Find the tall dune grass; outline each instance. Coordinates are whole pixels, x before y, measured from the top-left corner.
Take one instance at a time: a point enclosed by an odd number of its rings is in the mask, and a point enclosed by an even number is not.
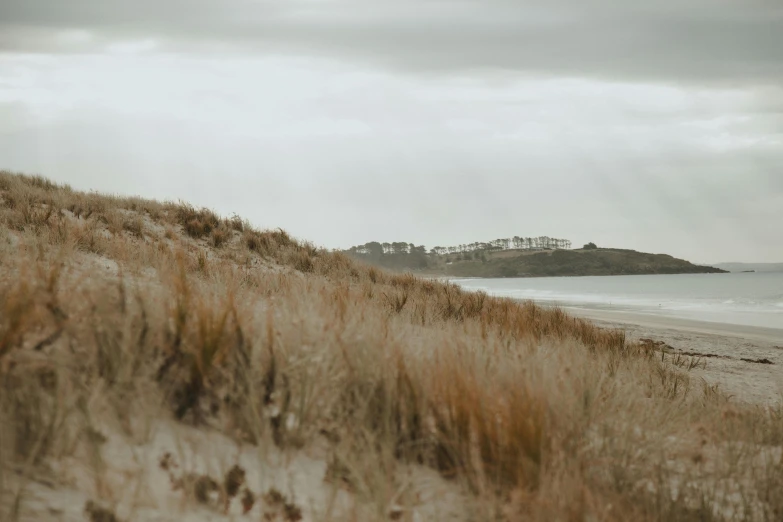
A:
[[[394,471],[405,464],[431,468],[463,489],[472,520],[667,520],[783,520],[782,410],[733,403],[717,389],[688,376],[695,364],[628,341],[622,332],[602,329],[558,310],[462,290],[455,285],[384,272],[292,238],[282,230],[260,231],[235,217],[230,219],[183,204],[81,193],[41,178],[2,172],[0,180],[0,487],[8,490],[0,507],[0,518],[13,520],[23,507],[25,482],[46,473],[47,463],[67,455],[82,458],[96,471],[95,492],[100,494],[101,430],[107,424],[119,426],[129,437],[137,437],[144,418],[166,415],[180,422],[223,432],[242,442],[294,453],[326,441],[331,459],[326,479],[340,482],[362,502],[378,505],[377,518],[383,520],[402,485]]]

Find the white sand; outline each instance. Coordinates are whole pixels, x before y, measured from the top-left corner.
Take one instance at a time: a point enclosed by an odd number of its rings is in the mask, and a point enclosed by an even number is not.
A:
[[[326,452],[322,448],[285,452],[264,444],[259,447],[238,445],[223,435],[207,429],[197,429],[166,420],[152,422],[143,441],[134,442],[116,432],[110,433],[101,448],[101,455],[105,468],[98,475],[79,458],[66,458],[52,463],[57,479],[36,478],[26,484],[20,522],[74,522],[86,520],[84,512],[85,501],[94,500],[114,511],[121,521],[192,522],[269,520],[284,521],[283,517],[270,514],[269,508],[260,497],[249,513],[243,515],[239,499],[232,500],[229,512],[224,514],[220,505],[205,506],[173,489],[167,472],[159,466],[160,457],[169,451],[178,465],[177,473],[206,473],[219,479],[233,464],[240,464],[247,472],[247,486],[258,494],[276,488],[302,509],[302,521],[368,520],[377,518],[378,506],[349,493],[344,489],[324,480],[327,464]],[[401,487],[415,500],[412,504],[391,503],[380,510],[399,509],[411,521],[446,520],[460,521],[465,519],[464,497],[456,484],[441,478],[435,471],[418,466],[401,465],[398,470]],[[17,477],[10,477],[15,490],[21,485]],[[3,499],[8,505],[11,497]]]

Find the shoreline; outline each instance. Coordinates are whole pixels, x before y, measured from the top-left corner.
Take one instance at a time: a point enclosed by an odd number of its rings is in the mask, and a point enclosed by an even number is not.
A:
[[[624,276],[592,277],[579,282],[563,281],[572,278],[552,277],[542,281],[518,279],[506,282],[498,278],[440,278],[470,291],[483,291],[490,295],[525,301],[531,301],[541,306],[555,306],[599,320],[644,324],[659,327],[683,329],[705,333],[740,336],[762,341],[774,341],[783,346],[783,296],[776,296],[774,291],[783,281],[778,274],[770,273],[747,279],[738,274],[727,274],[732,278],[718,279],[703,275],[661,276],[660,284],[650,276]],[[693,286],[693,292],[689,293],[680,291],[682,285]],[[752,295],[743,293],[745,287]],[[687,278],[680,283],[679,277]],[[617,281],[629,277],[627,281]]]
[[[654,276],[701,275],[715,275],[736,274],[742,272],[732,272],[728,271],[716,272],[670,272],[618,273],[596,274],[560,274],[556,275],[536,274],[530,274],[510,276],[465,276],[435,272],[425,272],[412,270],[402,271],[410,273],[418,277],[429,279],[456,280],[478,280],[485,279],[489,280],[502,279],[537,279],[560,278],[570,278],[605,277],[609,278],[622,277]],[[757,271],[753,273],[774,273],[776,272]]]
[[[622,330],[630,341],[653,343],[672,352],[694,357],[700,361],[698,367],[689,371],[692,393],[701,393],[702,382],[711,385],[717,385],[732,401],[764,405],[783,405],[783,328],[728,322],[708,321],[669,314],[651,313],[629,307],[595,306],[585,303],[538,299],[511,298],[520,301],[531,301],[542,307],[558,307],[571,316],[583,318],[602,328]],[[481,279],[446,276],[430,276],[431,279],[450,282]]]
[[[717,323],[617,310],[600,310],[564,305],[563,311],[573,316],[588,320],[600,327],[623,330],[629,339],[636,341],[649,340],[655,343],[661,342],[675,352],[692,355],[700,358],[704,365],[688,372],[697,379],[690,386],[698,388],[700,379],[711,385],[717,384],[734,401],[768,405],[783,403],[783,329]],[[545,307],[546,303],[537,303]]]
[[[668,315],[650,314],[620,309],[614,310],[600,309],[570,305],[560,307],[565,311],[571,314],[600,323],[608,323],[630,325],[652,329],[665,329],[698,334],[731,337],[765,343],[777,344],[783,356],[783,329],[778,329],[759,326],[716,322],[674,317]],[[547,306],[542,302],[536,302],[540,305]]]

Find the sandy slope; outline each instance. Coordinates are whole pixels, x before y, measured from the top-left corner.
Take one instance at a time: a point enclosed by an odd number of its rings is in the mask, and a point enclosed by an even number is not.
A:
[[[400,491],[399,502],[386,506],[374,506],[358,499],[338,484],[324,480],[327,468],[326,452],[316,447],[290,453],[279,451],[271,445],[262,447],[240,446],[224,435],[213,431],[192,428],[172,421],[162,420],[148,426],[143,441],[132,441],[118,432],[109,433],[101,451],[104,470],[100,477],[101,503],[112,510],[120,520],[158,521],[163,522],[185,521],[194,522],[245,520],[298,520],[286,518],[280,509],[264,500],[261,494],[274,488],[301,509],[301,520],[366,520],[378,518],[378,508],[410,521],[449,520],[464,520],[463,498],[455,485],[448,483],[431,470],[410,466],[402,471],[406,491]],[[39,477],[26,484],[20,521],[87,521],[84,509],[86,502],[94,498],[83,493],[95,488],[96,475],[77,457],[52,463],[58,478],[56,482]],[[256,502],[250,511],[244,515],[239,497],[232,499],[227,514],[215,494],[208,503],[199,502],[173,487],[170,473],[161,468],[160,461],[169,452],[176,463],[173,474],[206,474],[219,480],[235,463],[247,471],[246,486],[256,493]]]

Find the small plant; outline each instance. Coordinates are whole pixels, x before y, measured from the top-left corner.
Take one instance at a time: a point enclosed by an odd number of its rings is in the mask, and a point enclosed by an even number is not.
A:
[[[309,273],[314,271],[315,267],[312,256],[306,249],[298,249],[291,252],[288,257],[288,263],[295,269],[301,272]]]
[[[172,487],[173,491],[182,491],[186,498],[205,505],[216,505],[219,501],[219,493],[220,489],[218,483],[211,477],[205,474],[187,473],[172,481]]]
[[[254,252],[261,253],[262,241],[260,235],[256,232],[247,232],[244,237],[245,243],[248,249]]]
[[[344,487],[350,491],[355,491],[356,488],[352,470],[336,455],[332,455],[327,465],[324,477],[324,481]]]
[[[289,501],[287,497],[278,490],[274,488],[270,488],[262,497],[265,504],[263,519],[270,522],[278,520],[284,522],[297,522],[303,519],[301,509],[293,501]]]
[[[225,514],[229,511],[231,500],[237,497],[245,483],[246,477],[246,470],[238,465],[232,466],[225,474],[223,480],[219,482],[207,474],[193,473],[182,473],[178,474],[174,471],[179,468],[171,452],[166,452],[159,458],[159,467],[167,472],[173,491],[183,491],[186,499],[194,500],[198,503],[216,508],[221,508]],[[240,499],[245,514],[252,509],[255,499],[254,492],[244,487],[243,495]]]
[[[40,175],[33,175],[28,178],[28,182],[31,186],[42,189],[46,191],[54,191],[60,189],[60,186],[54,182]]]
[[[139,216],[135,216],[127,219],[123,222],[123,229],[127,231],[137,238],[142,239],[144,238],[144,224],[143,219]]]
[[[237,215],[235,213],[232,217],[226,220],[227,226],[231,229],[241,233],[244,232],[247,227],[243,219]]]
[[[279,254],[280,250],[285,247],[291,246],[291,241],[287,234],[276,231],[267,231],[261,232],[247,228],[244,233],[244,240],[248,249],[262,256],[270,256],[274,254]]]
[[[256,501],[256,497],[254,493],[249,489],[245,488],[242,495],[241,500],[243,510],[243,514],[247,514],[252,510],[254,506]]]
[[[192,206],[183,204],[178,207],[176,212],[176,216],[185,233],[191,237],[198,239],[208,235],[220,226],[220,220],[216,214],[210,210],[206,209],[196,209]]]
[[[199,251],[196,256],[196,260],[197,268],[198,272],[205,274],[209,271],[209,265],[210,265],[208,256],[207,252]]]
[[[120,522],[119,518],[115,515],[113,511],[102,506],[91,500],[86,502],[84,509],[84,513],[88,516],[90,522]]]
[[[216,248],[220,248],[226,244],[230,240],[231,236],[231,232],[228,228],[220,227],[213,230],[211,234],[211,241],[212,245]]]
[[[408,302],[409,294],[406,290],[401,290],[403,291],[392,293],[390,297],[388,294],[383,294],[387,304],[392,311],[393,312],[398,314],[401,313],[404,308],[406,303]]]
[[[697,356],[689,356],[683,355],[679,353],[675,353],[670,359],[671,364],[677,367],[684,369],[688,371],[702,367],[706,367],[706,362],[701,357]]]

